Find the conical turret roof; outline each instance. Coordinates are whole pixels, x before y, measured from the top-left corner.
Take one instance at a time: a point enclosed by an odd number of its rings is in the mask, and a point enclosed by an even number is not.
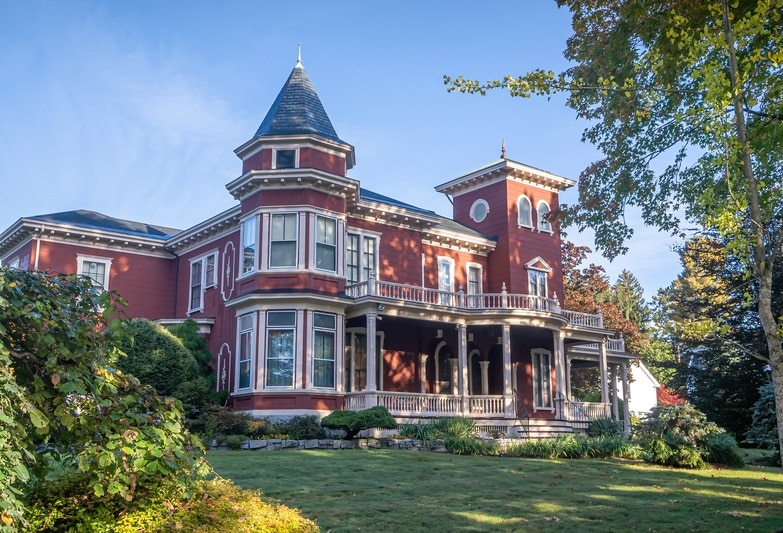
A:
[[[300,60],[297,63],[262,122],[254,137],[262,136],[306,134],[316,135],[345,144],[338,136],[313,86]]]

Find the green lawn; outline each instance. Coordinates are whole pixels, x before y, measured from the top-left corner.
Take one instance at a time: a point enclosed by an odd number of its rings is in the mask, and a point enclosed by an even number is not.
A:
[[[467,456],[394,450],[271,451],[210,452],[207,457],[218,473],[245,488],[261,489],[266,497],[300,509],[304,516],[316,520],[324,532],[370,531],[374,532],[531,531],[774,531],[783,529],[783,475],[779,469],[746,468],[742,469],[676,470],[652,466],[645,463],[614,460],[549,460]]]

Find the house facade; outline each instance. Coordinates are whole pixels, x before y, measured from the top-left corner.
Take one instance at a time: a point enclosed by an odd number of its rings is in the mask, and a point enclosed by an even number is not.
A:
[[[368,190],[348,174],[355,164],[355,148],[337,135],[303,67],[298,61],[253,137],[234,151],[242,164],[240,176],[225,185],[236,206],[184,231],[118,219],[85,210],[21,218],[0,235],[0,260],[4,266],[86,275],[102,288],[119,292],[128,303],[127,313],[169,324],[196,319],[213,355],[218,389],[229,391],[233,408],[258,416],[323,415],[337,409],[359,409],[383,404],[401,422],[456,415],[474,418],[481,428],[531,436],[550,435],[582,428],[590,418],[619,415],[613,406],[621,396],[628,403],[628,367],[634,356],[626,354],[621,340],[603,326],[602,317],[563,309],[560,302],[563,291],[560,239],[556,222],[547,216],[573,181],[509,159],[503,150],[500,159],[434,188],[452,199],[453,215],[449,218]],[[596,365],[601,371],[601,402],[588,404],[570,398],[569,375],[572,364]]]

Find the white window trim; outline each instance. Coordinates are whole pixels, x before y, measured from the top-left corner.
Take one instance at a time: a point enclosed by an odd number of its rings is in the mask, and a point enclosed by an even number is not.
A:
[[[346,253],[340,253],[340,250],[344,250],[346,245],[344,239],[346,234],[344,221],[340,218],[329,213],[310,213],[308,219],[309,219],[310,233],[312,237],[309,247],[309,255],[311,259],[311,270],[340,276],[344,275],[345,257]],[[333,270],[319,268],[316,266],[317,240],[317,221],[319,217],[334,220],[335,222],[335,269]]]
[[[342,392],[342,385],[343,365],[342,360],[345,350],[343,345],[345,336],[343,332],[344,325],[344,316],[330,312],[317,310],[307,313],[308,323],[310,326],[307,333],[307,343],[308,351],[307,355],[309,362],[307,366],[306,385],[306,389],[335,391]],[[333,331],[335,336],[334,343],[334,387],[314,386],[315,365],[314,348],[314,339],[316,330],[329,331]],[[335,316],[335,329],[331,330],[315,327],[315,314],[327,314]]]
[[[374,263],[370,269],[374,274],[376,279],[380,279],[379,273],[380,249],[381,239],[382,233],[356,229],[356,228],[346,228],[346,235],[345,240],[341,248],[347,252],[347,245],[348,241],[347,234],[357,235],[359,239],[358,255],[359,259],[358,283],[366,282],[368,280],[364,278],[365,265],[364,244],[364,240],[370,238],[375,240],[375,252]],[[346,275],[348,263],[346,253],[343,253],[343,267],[342,276]]]
[[[536,348],[531,351],[532,383],[533,381],[533,411],[555,411],[554,398],[552,390],[554,384],[551,376],[553,360],[551,351],[546,349]],[[541,399],[536,397],[537,395],[537,381],[539,378],[538,374],[540,371],[540,355],[546,355],[549,363],[549,395],[551,404],[549,407],[537,405],[537,400]]]
[[[196,312],[203,311],[204,307],[204,297],[207,289],[217,287],[220,278],[219,267],[219,251],[216,249],[205,254],[189,260],[188,278],[189,282],[188,287],[188,314]],[[202,262],[200,286],[201,286],[200,307],[191,307],[192,301],[192,296],[190,292],[192,288],[192,264]],[[206,276],[207,272],[206,267],[208,257],[214,257],[214,280],[212,284],[207,284]]]
[[[552,222],[548,220],[544,220],[544,216],[542,218],[540,209],[542,205],[546,206],[547,210],[547,214],[551,213],[551,208],[547,202],[542,200],[537,203],[536,211],[537,219],[537,228],[539,232],[552,234],[553,232]],[[541,227],[544,223],[549,227]]]
[[[259,324],[259,344],[263,343],[259,351],[264,356],[259,358],[258,373],[258,378],[259,388],[270,391],[281,391],[302,390],[301,383],[301,371],[304,355],[301,340],[306,334],[303,329],[304,327],[306,310],[304,309],[289,307],[282,307],[280,308],[270,308],[261,313]],[[268,342],[267,333],[269,328],[267,322],[267,316],[269,312],[280,312],[296,312],[296,322],[294,328],[294,352],[293,356],[294,364],[292,380],[292,386],[267,386],[266,377],[267,356]]]
[[[233,388],[235,393],[244,393],[254,390],[254,379],[258,379],[254,372],[254,368],[256,368],[256,359],[255,354],[257,353],[256,334],[258,329],[257,314],[255,311],[237,316],[236,350],[235,377],[235,383]],[[250,350],[249,359],[250,363],[249,374],[249,386],[244,388],[239,388],[240,378],[240,373],[241,337],[243,331],[248,331],[241,328],[242,318],[250,316],[251,325],[250,334]]]
[[[105,283],[101,288],[105,291],[109,290],[110,275],[111,271],[112,258],[79,254],[77,254],[77,274],[80,276],[87,276],[83,270],[83,264],[85,261],[97,263],[101,263],[105,265]]]
[[[286,209],[270,211],[262,213],[262,231],[261,262],[262,266],[261,271],[269,272],[292,271],[304,270],[302,247],[302,243],[305,242],[305,224],[302,223],[302,218],[305,214],[296,210]],[[296,257],[294,266],[271,266],[271,250],[272,242],[271,237],[272,215],[284,215],[290,214],[296,215],[297,219],[297,228]]]
[[[294,169],[300,168],[300,147],[295,145],[293,146],[280,146],[272,148],[272,156],[271,169],[277,169],[277,151],[285,151],[292,150],[295,152],[294,161]],[[281,169],[284,170],[291,170],[289,169]]]
[[[259,251],[261,243],[261,233],[259,229],[261,221],[258,212],[256,211],[250,214],[252,215],[243,218],[240,222],[239,253],[238,270],[237,279],[255,274],[258,270],[259,262]],[[245,243],[244,239],[245,229],[245,223],[249,220],[255,218],[256,229],[255,227],[256,238],[254,254],[254,260],[253,269],[244,272],[244,247]]]
[[[455,261],[453,258],[444,256],[437,256],[438,274],[438,290],[441,291],[455,292]],[[448,289],[443,289],[441,283],[441,265],[446,263],[450,265],[450,269],[451,277],[449,287]]]
[[[485,200],[480,198],[474,201],[470,209],[469,215],[472,220],[477,223],[481,223],[486,220],[490,212],[489,203]],[[485,210],[484,217],[477,218],[476,211],[479,206],[483,206]]]
[[[468,262],[465,269],[466,281],[465,293],[469,294],[468,290],[470,285],[470,279],[469,274],[471,269],[477,269],[479,272],[479,280],[478,292],[475,294],[481,294],[483,291],[483,265],[473,262]]]
[[[519,228],[523,228],[521,227],[532,229],[534,228],[533,221],[533,205],[531,200],[527,195],[521,194],[517,199],[517,224]],[[529,223],[523,223],[521,219],[521,215],[522,211],[520,207],[522,200],[526,200],[529,206],[529,216],[530,218]]]

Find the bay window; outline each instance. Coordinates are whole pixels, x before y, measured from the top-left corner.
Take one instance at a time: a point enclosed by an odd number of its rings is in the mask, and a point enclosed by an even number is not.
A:
[[[294,368],[296,333],[296,311],[268,311],[267,316],[266,343],[266,387],[294,387]]]

